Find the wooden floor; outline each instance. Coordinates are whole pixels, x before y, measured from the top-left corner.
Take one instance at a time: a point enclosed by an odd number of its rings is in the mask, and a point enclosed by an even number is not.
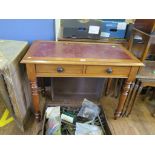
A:
[[[0,125],[0,135],[34,135],[38,134],[39,130],[40,131],[42,123],[41,125],[41,123],[37,123],[35,120],[34,116],[32,115],[31,114],[31,119],[29,120],[28,121],[26,125],[25,126],[25,131],[21,131],[17,126],[15,120],[14,120],[8,124],[2,127]],[[4,102],[3,104],[1,100],[0,101],[0,122],[2,117],[4,113],[4,112],[6,109],[5,104],[4,106]],[[11,116],[10,112],[9,115],[7,119],[11,117]]]
[[[151,114],[155,108],[155,101],[151,101],[147,100],[145,102],[140,99],[141,98],[138,99],[134,108],[131,115],[128,117],[124,118],[120,118],[116,120],[113,119],[113,114],[117,104],[118,100],[111,97],[103,97],[101,101],[102,106],[104,110],[108,120],[109,126],[113,135],[155,135],[155,118],[152,117]],[[37,134],[40,127],[41,127],[41,122],[39,125],[34,121],[34,117],[32,117],[29,121],[29,122],[25,131],[26,132],[21,132],[16,125],[14,121],[4,127],[1,127],[0,130],[0,134],[3,135],[24,135],[22,134],[28,135],[32,135]],[[3,107],[1,102],[0,114],[0,118],[4,110],[4,105]],[[78,104],[76,100],[74,104]],[[66,103],[69,101],[65,100],[65,104]],[[73,104],[73,99],[72,102]]]
[[[132,112],[129,117],[121,118],[114,120],[113,117],[114,110],[116,107],[116,103],[118,102],[116,99],[108,97],[104,97],[101,101],[106,115],[108,120],[109,126],[111,130],[112,134],[117,135],[150,135],[155,134],[155,118],[150,114],[152,114],[154,109],[155,109],[155,99],[154,101],[150,101],[146,99],[145,101],[142,101],[140,97],[138,98],[136,103],[134,107]]]

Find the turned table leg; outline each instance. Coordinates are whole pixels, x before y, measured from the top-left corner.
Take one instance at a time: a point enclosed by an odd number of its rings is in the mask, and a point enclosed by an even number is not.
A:
[[[128,93],[130,89],[130,86],[132,82],[127,80],[126,80],[124,85],[120,96],[118,105],[114,115],[114,119],[116,119],[121,116],[125,101],[127,97]]]
[[[36,75],[35,66],[34,64],[26,64],[27,70],[28,80],[29,78],[31,88],[32,100],[34,109],[35,117],[37,121],[40,121],[41,116],[40,112],[39,103],[39,95],[38,90],[37,79]]]
[[[123,108],[122,112],[122,116],[126,116],[127,111],[130,104],[131,98],[134,90],[135,84],[135,82],[133,82],[130,87],[130,89],[128,93],[128,95]]]
[[[37,121],[40,121],[41,113],[40,115],[39,104],[39,97],[38,90],[37,81],[30,81],[31,89],[33,104],[35,113],[35,117]]]
[[[126,80],[121,93],[120,96],[118,105],[114,114],[114,119],[116,119],[121,116],[122,116],[123,108],[129,92],[132,82],[135,80],[137,72],[138,72],[139,68],[140,67],[132,67],[129,74],[128,79],[126,79]]]

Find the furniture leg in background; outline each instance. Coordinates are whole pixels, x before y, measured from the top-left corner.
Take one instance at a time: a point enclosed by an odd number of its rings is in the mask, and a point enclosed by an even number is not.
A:
[[[54,85],[53,80],[55,79],[51,78],[51,84],[50,88],[51,96],[51,100],[55,99],[54,98]]]
[[[40,78],[41,84],[41,93],[44,97],[45,95],[45,91],[46,93],[45,88],[45,78]]]
[[[125,108],[124,116],[127,116],[127,114],[129,110],[131,107],[132,105],[133,107],[133,102],[135,99],[135,97],[137,93],[139,86],[139,82],[136,81],[131,94],[129,97],[129,99],[127,103],[126,110]]]
[[[119,79],[117,79],[119,78],[115,79],[114,88],[114,96],[116,99],[119,95],[118,88]]]
[[[155,95],[155,88],[153,88],[152,93],[149,99],[151,101],[152,101]]]
[[[35,65],[33,64],[26,64],[27,70],[28,78],[30,82],[32,97],[34,108],[35,113],[35,117],[37,121],[40,121],[41,116],[40,112],[39,103],[39,96],[37,82],[37,78],[35,73],[36,73],[35,69]]]
[[[137,85],[135,85],[131,99],[129,103],[129,108],[128,106],[126,113],[124,114],[128,117],[131,113],[132,110],[137,98],[139,95],[143,87],[142,86],[140,82],[138,80],[136,84]]]
[[[112,82],[113,79],[111,78],[109,78],[107,84],[105,94],[106,96],[109,95]]]
[[[145,94],[142,98],[142,99],[144,102],[146,98],[149,94],[152,87],[148,87]]]
[[[108,83],[108,79],[106,78],[105,78],[102,84],[102,88],[100,92],[99,100],[97,101],[101,102],[100,101],[105,94],[107,83]]]
[[[130,102],[129,100],[128,107],[126,109],[125,115],[128,116],[131,114],[132,110],[137,98],[141,92],[144,87],[150,86],[155,87],[155,81],[153,80],[139,79],[138,78],[132,94],[131,97]]]

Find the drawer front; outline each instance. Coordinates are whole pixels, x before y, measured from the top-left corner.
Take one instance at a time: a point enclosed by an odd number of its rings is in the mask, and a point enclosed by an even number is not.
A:
[[[115,76],[121,77],[124,76],[122,77],[126,76],[125,77],[129,75],[130,69],[130,67],[121,67],[105,66],[87,66],[86,73],[87,74],[94,74],[104,76],[112,76],[110,75]]]
[[[36,65],[36,72],[39,73],[48,73],[63,74],[82,74],[83,72],[83,66],[81,65],[82,66],[78,65],[53,65],[49,64],[51,65],[45,65],[40,64]]]

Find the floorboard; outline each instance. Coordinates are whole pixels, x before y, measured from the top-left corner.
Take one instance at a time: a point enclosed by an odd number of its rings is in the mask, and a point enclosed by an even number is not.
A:
[[[138,98],[133,109],[131,114],[127,117],[120,118],[116,120],[113,119],[113,117],[114,109],[116,108],[116,104],[118,101],[119,100],[109,97],[103,97],[101,101],[102,106],[104,109],[112,134],[117,135],[150,135],[155,134],[155,118],[151,116],[155,108],[155,101],[150,101],[147,99],[144,101],[141,100],[141,97]]]

